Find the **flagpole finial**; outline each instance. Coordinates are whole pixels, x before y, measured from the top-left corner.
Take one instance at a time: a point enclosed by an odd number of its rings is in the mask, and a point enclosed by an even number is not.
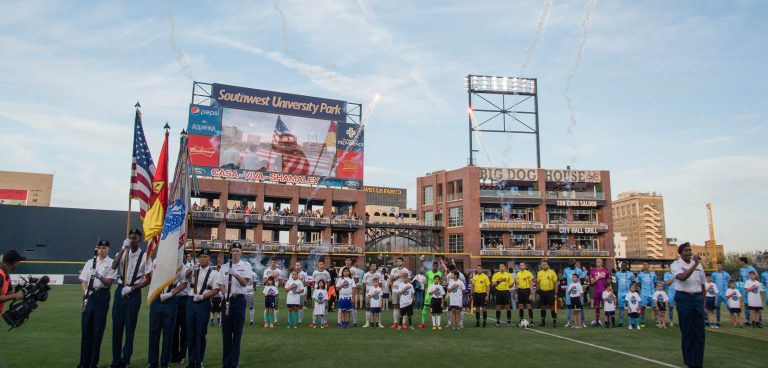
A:
[[[162,128],[165,129],[167,131],[171,129],[171,128],[166,120],[165,126]]]
[[[186,130],[184,128],[181,132],[182,137],[183,136],[186,136],[187,134]]]
[[[138,100],[135,105],[135,106],[137,109],[141,108],[141,106]]]

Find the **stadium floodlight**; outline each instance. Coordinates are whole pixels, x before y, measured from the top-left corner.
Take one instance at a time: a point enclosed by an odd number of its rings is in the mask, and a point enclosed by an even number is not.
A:
[[[528,78],[492,76],[472,75],[467,75],[464,79],[464,87],[466,91],[472,92],[528,95],[532,96],[536,94],[536,80]]]

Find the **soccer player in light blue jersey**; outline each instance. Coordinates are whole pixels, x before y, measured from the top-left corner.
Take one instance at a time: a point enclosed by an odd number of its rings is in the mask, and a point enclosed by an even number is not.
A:
[[[716,271],[711,274],[713,282],[718,290],[718,295],[715,302],[716,304],[716,315],[717,325],[720,326],[720,318],[721,314],[720,309],[721,304],[726,304],[727,308],[727,299],[725,295],[728,288],[728,283],[731,278],[729,274],[723,270],[723,266],[722,261],[718,260],[716,263]]]
[[[653,294],[655,290],[655,286],[657,279],[656,274],[650,271],[650,266],[648,262],[643,262],[641,272],[638,273],[637,280],[640,286],[641,306],[640,327],[645,328],[645,312],[647,306],[653,308]]]
[[[617,287],[619,310],[619,327],[624,327],[624,314],[626,306],[626,302],[625,297],[630,291],[630,285],[636,281],[636,278],[633,272],[627,270],[627,263],[623,261],[620,265],[620,271],[616,272]]]
[[[675,287],[674,276],[671,271],[666,271],[663,276],[665,292],[666,292],[670,301],[667,303],[668,309],[669,326],[674,326],[673,313],[675,305],[674,296],[675,298]]]

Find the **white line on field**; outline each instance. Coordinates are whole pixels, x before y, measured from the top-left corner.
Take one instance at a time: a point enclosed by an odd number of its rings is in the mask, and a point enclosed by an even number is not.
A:
[[[526,328],[525,330],[546,335],[580,344],[620,354],[638,359],[657,364],[662,366],[675,368],[679,368],[678,366],[633,354],[610,348],[581,341],[561,336],[554,334],[531,328]],[[489,317],[488,319],[491,320],[498,321],[494,318]],[[464,312],[466,314],[470,313]]]

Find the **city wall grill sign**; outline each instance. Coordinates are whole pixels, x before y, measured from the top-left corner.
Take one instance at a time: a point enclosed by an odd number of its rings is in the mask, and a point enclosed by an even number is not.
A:
[[[538,174],[537,169],[505,168],[480,167],[480,179],[491,180],[534,181],[538,181]],[[546,182],[570,182],[599,183],[601,180],[601,176],[599,171],[593,170],[544,170]]]
[[[598,234],[598,229],[595,227],[561,227],[558,231],[562,234]]]

